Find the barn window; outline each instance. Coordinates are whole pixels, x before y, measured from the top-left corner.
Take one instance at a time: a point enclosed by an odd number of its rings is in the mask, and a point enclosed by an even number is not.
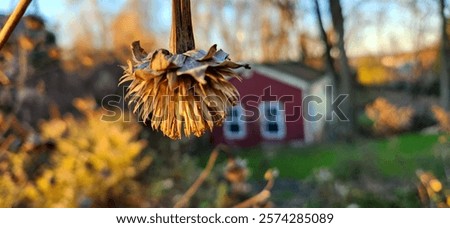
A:
[[[229,139],[241,139],[245,137],[247,132],[246,131],[246,123],[244,118],[242,106],[241,105],[237,105],[229,109],[228,115],[224,123],[224,133],[226,138]]]
[[[282,103],[278,102],[262,102],[260,105],[260,126],[262,136],[267,139],[283,139],[286,135],[286,131],[285,116]]]

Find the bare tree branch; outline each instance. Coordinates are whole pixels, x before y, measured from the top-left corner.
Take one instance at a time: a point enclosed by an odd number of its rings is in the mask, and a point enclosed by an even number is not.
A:
[[[328,71],[332,76],[335,83],[339,83],[339,79],[335,70],[333,60],[331,56],[331,48],[332,48],[329,42],[328,41],[327,35],[324,27],[322,17],[318,0],[314,0],[315,6],[315,11],[318,22],[320,32],[320,36],[324,45],[325,45],[325,54],[324,52],[325,57],[325,61],[326,71]]]
[[[21,0],[18,4],[13,12],[8,19],[0,32],[0,50],[2,49],[5,44],[15,28],[24,14],[27,8],[31,2],[33,0]]]

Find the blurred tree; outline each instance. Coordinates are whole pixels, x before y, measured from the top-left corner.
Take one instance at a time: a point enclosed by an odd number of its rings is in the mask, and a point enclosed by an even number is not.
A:
[[[75,71],[81,74],[86,74],[84,69],[90,69],[105,60],[105,57],[101,58],[95,58],[95,54],[98,54],[98,50],[107,46],[102,42],[107,40],[106,35],[101,33],[106,25],[106,18],[99,17],[97,21],[97,15],[102,13],[98,12],[101,10],[95,0],[83,1],[66,0],[67,4],[71,8],[73,13],[77,16],[78,20],[72,21],[70,25],[73,38],[72,47],[65,53],[68,60],[64,62],[65,70],[72,72]],[[101,46],[96,46],[98,44]]]
[[[222,42],[219,46],[229,51],[233,58],[239,60],[245,59],[261,62],[270,62],[287,60],[295,58],[298,53],[297,43],[293,38],[298,32],[296,23],[298,18],[298,12],[297,7],[298,1],[294,0],[276,0],[248,1],[236,0],[220,1],[208,0],[200,3],[196,2],[192,3],[193,11],[193,23],[195,27],[197,39],[200,47],[208,45],[211,43]]]
[[[325,29],[323,23],[322,17],[318,0],[314,0],[315,6],[315,11],[319,27],[319,28],[321,39],[325,47],[324,58],[325,56],[325,67],[326,71],[330,73],[334,79],[335,83],[338,83],[339,79],[335,69],[334,68],[334,63],[333,59],[331,55],[331,51],[332,47],[328,39],[328,37]]]
[[[445,0],[440,0],[440,16],[442,21],[441,34],[441,49],[440,53],[441,55],[441,59],[440,88],[440,95],[441,101],[440,99],[441,106],[448,110],[450,109],[450,86],[448,68],[448,61],[447,52],[449,49],[448,44],[449,40],[447,32],[447,20],[445,16]]]
[[[114,55],[119,59],[124,61],[129,58],[130,50],[130,43],[137,40],[140,40],[143,47],[150,50],[156,48],[156,41],[154,36],[145,26],[150,20],[148,13],[141,9],[148,9],[148,1],[136,0],[132,0],[127,2],[125,6],[113,20],[109,28],[112,34],[112,42]]]
[[[330,11],[332,19],[332,22],[337,40],[337,45],[339,52],[339,66],[340,78],[338,86],[339,86],[339,93],[342,94],[348,95],[346,100],[341,104],[341,109],[348,119],[348,121],[344,121],[341,123],[344,137],[348,138],[352,138],[354,133],[355,128],[354,117],[355,113],[354,112],[354,99],[355,99],[353,90],[354,84],[354,79],[353,74],[350,68],[349,61],[346,52],[344,40],[344,18],[342,13],[342,9],[341,5],[340,0],[329,0]]]
[[[278,26],[272,26],[272,28],[278,27],[278,33],[276,33],[273,41],[274,45],[268,53],[264,51],[265,57],[264,59],[271,60],[270,58],[274,58],[276,60],[282,59],[286,59],[285,55],[289,52],[289,33],[293,30],[295,30],[296,14],[296,2],[291,0],[269,0],[268,2],[272,4],[278,12]],[[266,41],[263,45],[268,45]],[[267,21],[265,24],[267,25]]]

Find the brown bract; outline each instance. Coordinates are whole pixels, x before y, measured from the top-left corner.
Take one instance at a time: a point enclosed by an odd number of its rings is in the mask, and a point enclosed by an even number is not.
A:
[[[221,125],[227,114],[227,108],[236,104],[240,96],[236,88],[226,79],[233,77],[240,79],[239,75],[232,70],[242,67],[250,68],[248,64],[240,64],[233,62],[228,58],[228,54],[213,45],[208,51],[200,50],[191,50],[181,54],[174,54],[164,49],[160,49],[148,54],[140,46],[139,41],[135,41],[131,46],[134,61],[128,61],[128,66],[124,67],[124,74],[120,79],[119,85],[123,83],[131,81],[125,98],[129,100],[129,105],[134,104],[133,112],[137,113],[145,122],[149,121],[153,129],[160,130],[167,136],[173,139],[181,138],[182,128],[185,136],[195,135],[199,138],[207,129],[212,130],[213,126]]]

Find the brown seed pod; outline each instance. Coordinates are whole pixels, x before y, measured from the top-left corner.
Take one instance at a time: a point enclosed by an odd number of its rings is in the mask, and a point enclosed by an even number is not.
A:
[[[133,112],[137,113],[145,122],[149,120],[153,129],[160,130],[167,136],[173,139],[181,139],[182,128],[185,136],[195,135],[199,138],[207,129],[212,130],[213,126],[221,125],[226,117],[228,107],[235,105],[240,97],[236,89],[227,79],[231,77],[241,78],[233,70],[241,67],[250,68],[248,64],[239,64],[231,61],[226,52],[217,49],[215,44],[207,51],[202,50],[191,50],[181,54],[174,54],[164,49],[160,49],[148,54],[140,47],[139,40],[132,43],[133,63],[128,60],[128,66],[124,68],[124,74],[120,79],[119,85],[123,83],[131,81],[125,97],[129,100],[129,105],[134,104]]]

